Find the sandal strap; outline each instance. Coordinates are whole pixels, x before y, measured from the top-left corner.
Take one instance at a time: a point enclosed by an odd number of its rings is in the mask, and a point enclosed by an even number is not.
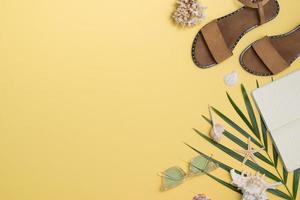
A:
[[[255,1],[251,0],[238,0],[247,7],[251,8],[255,8],[258,9],[258,12],[260,20],[260,24],[264,24],[266,22],[264,10],[264,6],[270,1],[268,0],[253,0]]]
[[[201,29],[201,32],[208,47],[208,48],[214,59],[217,63],[220,63],[228,58],[233,55],[231,49],[229,49],[221,31],[220,30],[218,25],[217,20],[213,20],[215,21],[212,21],[206,25]]]
[[[269,38],[269,37],[266,36],[261,39],[257,41],[253,44],[252,45],[253,48],[259,57],[269,70],[274,74],[276,74],[282,71],[289,66],[289,64],[280,54],[275,48],[271,42]]]

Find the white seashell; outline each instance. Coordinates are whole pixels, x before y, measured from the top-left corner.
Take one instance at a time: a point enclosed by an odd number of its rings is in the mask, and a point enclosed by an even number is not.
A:
[[[219,142],[220,142],[220,141],[222,138],[223,134],[225,130],[224,126],[220,124],[216,123],[213,122],[213,126],[210,132],[210,136],[214,141]]]
[[[225,130],[225,127],[221,124],[217,123],[212,115],[211,107],[209,105],[209,110],[210,116],[212,123],[212,127],[210,131],[210,137],[216,142],[220,142],[220,141],[222,138],[223,134]]]
[[[236,173],[234,169],[233,168],[230,172],[232,180],[232,184],[238,187],[238,189],[242,191],[243,195],[242,200],[267,200],[266,191],[268,189],[275,189],[277,185],[278,186],[282,184],[281,182],[273,183],[274,184],[267,183],[264,179],[264,175],[260,175],[257,171],[256,175],[253,175],[246,173],[243,172],[241,175]]]
[[[238,73],[234,71],[230,73],[225,75],[224,78],[224,83],[228,86],[233,86],[237,84],[238,80]]]
[[[194,196],[193,200],[212,200],[206,196],[207,195],[201,194],[196,194],[198,195]]]

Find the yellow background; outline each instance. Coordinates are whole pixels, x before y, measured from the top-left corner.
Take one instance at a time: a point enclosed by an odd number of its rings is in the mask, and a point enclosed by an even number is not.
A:
[[[176,0],[132,0],[126,1],[72,0],[0,0],[0,195],[1,200],[94,200],[99,199],[158,200],[176,200],[191,199],[197,193],[207,193],[213,200],[230,199],[240,199],[239,195],[227,189],[205,176],[195,178],[186,182],[177,188],[163,193],[159,191],[160,179],[156,173],[176,164],[186,169],[186,162],[196,155],[182,143],[186,142],[238,168],[239,164],[205,142],[193,132],[192,127],[208,133],[209,127],[201,118],[201,114],[208,114],[207,107],[210,103],[239,121],[236,115],[230,107],[225,95],[226,90],[242,105],[239,87],[227,88],[223,82],[223,75],[234,70],[238,72],[241,80],[250,91],[254,88],[256,78],[262,83],[269,82],[270,78],[262,78],[251,75],[242,70],[238,62],[239,53],[251,42],[267,34],[271,35],[283,33],[295,27],[300,21],[299,9],[300,0],[280,0],[281,12],[275,20],[247,34],[240,42],[234,51],[234,56],[216,67],[206,70],[198,69],[192,62],[190,52],[193,39],[198,30],[207,22],[235,10],[241,6],[236,0],[201,0],[207,7],[208,18],[199,26],[189,29],[182,29],[175,26],[170,19]],[[299,68],[300,59],[280,76]],[[214,174],[229,180],[229,176],[222,170],[217,170]],[[223,143],[233,148],[232,144],[224,138]],[[270,199],[278,199],[272,195]]]

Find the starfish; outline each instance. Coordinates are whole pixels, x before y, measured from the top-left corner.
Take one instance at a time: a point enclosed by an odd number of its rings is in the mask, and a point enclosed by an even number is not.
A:
[[[244,165],[249,158],[254,162],[256,163],[255,156],[254,154],[258,152],[259,152],[265,148],[255,149],[252,147],[251,138],[248,138],[248,143],[247,141],[248,147],[245,151],[244,149],[242,150],[235,150],[238,152],[242,154],[244,154],[244,159],[242,163]]]

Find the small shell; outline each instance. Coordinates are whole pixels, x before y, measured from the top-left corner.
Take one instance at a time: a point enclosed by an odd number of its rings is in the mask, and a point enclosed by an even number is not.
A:
[[[193,200],[212,200],[206,196],[207,195],[201,194],[196,194],[198,195],[194,196]]]
[[[214,141],[219,142],[220,142],[221,139],[225,130],[224,126],[220,124],[216,123],[213,122],[213,126],[210,132],[210,136]]]
[[[224,83],[228,86],[233,86],[237,84],[238,80],[238,73],[234,71],[233,71],[230,73],[225,75],[224,78]]]

